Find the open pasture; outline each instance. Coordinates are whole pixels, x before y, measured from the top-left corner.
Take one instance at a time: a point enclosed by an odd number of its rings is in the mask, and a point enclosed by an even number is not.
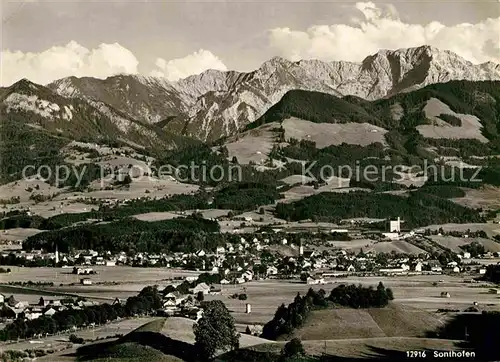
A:
[[[378,338],[367,338],[328,340],[304,341],[303,343],[306,353],[318,356],[324,354],[334,356],[340,360],[355,361],[371,357],[383,356],[387,357],[386,353],[391,353],[396,360],[405,361],[406,351],[411,350],[439,350],[443,351],[458,350],[462,350],[458,345],[458,341],[438,339],[422,338],[394,337],[380,337]],[[259,352],[273,352],[278,353],[283,347],[286,342],[279,343],[259,345],[249,349]]]
[[[465,284],[462,277],[443,275],[418,275],[416,276],[374,277],[354,277],[334,278],[327,280],[328,284],[320,285],[309,285],[302,283],[288,281],[270,280],[249,282],[243,285],[234,285],[224,286],[221,295],[207,296],[206,300],[217,299],[222,299],[238,323],[250,323],[263,324],[271,320],[278,306],[284,303],[288,305],[298,293],[305,294],[310,287],[316,290],[323,288],[327,293],[340,284],[359,284],[376,286],[381,280],[386,287],[390,287],[393,291],[396,302],[401,305],[420,309],[434,313],[439,309],[455,309],[464,310],[477,302],[479,310],[500,310],[500,296],[488,293],[489,285]],[[248,300],[243,301],[229,298],[229,296],[236,293],[247,293]],[[441,298],[440,294],[445,291],[450,292],[450,298]],[[251,313],[245,313],[246,303],[251,304]]]
[[[302,327],[294,332],[293,336],[306,340],[365,338],[386,337],[424,337],[428,331],[433,331],[442,324],[445,317],[407,306],[403,306],[398,303],[390,303],[387,307],[383,308],[351,309],[352,308],[329,309],[313,311]]]

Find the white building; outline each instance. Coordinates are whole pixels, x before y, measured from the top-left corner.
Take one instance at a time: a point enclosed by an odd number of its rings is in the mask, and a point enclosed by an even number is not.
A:
[[[392,233],[399,233],[401,230],[401,221],[399,216],[397,219],[398,220],[390,220],[389,223],[389,232]]]

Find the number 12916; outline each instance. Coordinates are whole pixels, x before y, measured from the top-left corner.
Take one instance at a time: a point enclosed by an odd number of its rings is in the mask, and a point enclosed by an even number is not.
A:
[[[406,351],[407,358],[426,358],[426,351]]]

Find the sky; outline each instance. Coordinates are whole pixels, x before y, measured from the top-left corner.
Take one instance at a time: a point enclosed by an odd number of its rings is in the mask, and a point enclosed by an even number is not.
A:
[[[256,0],[196,0],[175,1],[171,0],[111,0],[103,1],[81,0],[1,0],[1,19],[0,85],[7,86],[25,77],[41,85],[68,76],[90,76],[102,78],[121,73],[163,77],[173,81],[211,69],[249,71],[258,68],[265,60],[277,55],[292,60],[307,59],[359,61],[381,49],[395,49],[419,46],[425,44],[452,51],[474,63],[490,61],[500,63],[500,0],[438,0],[370,2],[320,0],[315,1],[279,0],[272,1]]]

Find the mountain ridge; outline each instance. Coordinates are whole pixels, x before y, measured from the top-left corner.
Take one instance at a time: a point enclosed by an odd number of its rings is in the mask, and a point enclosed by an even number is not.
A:
[[[475,65],[454,53],[429,46],[391,50],[381,50],[358,63],[341,61],[326,62],[318,60],[290,61],[280,57],[273,57],[251,72],[209,70],[197,75],[193,75],[175,82],[169,82],[165,79],[135,75],[118,75],[104,79],[68,77],[47,85],[57,93],[71,98],[96,99],[109,104],[133,118],[145,123],[157,123],[169,118],[168,129],[175,133],[206,141],[212,141],[235,133],[264,114],[271,106],[279,101],[287,91],[297,89],[322,92],[338,96],[351,95],[371,100],[387,97],[398,93],[418,89],[430,84],[446,82],[452,80],[500,80],[500,65],[490,62]]]

